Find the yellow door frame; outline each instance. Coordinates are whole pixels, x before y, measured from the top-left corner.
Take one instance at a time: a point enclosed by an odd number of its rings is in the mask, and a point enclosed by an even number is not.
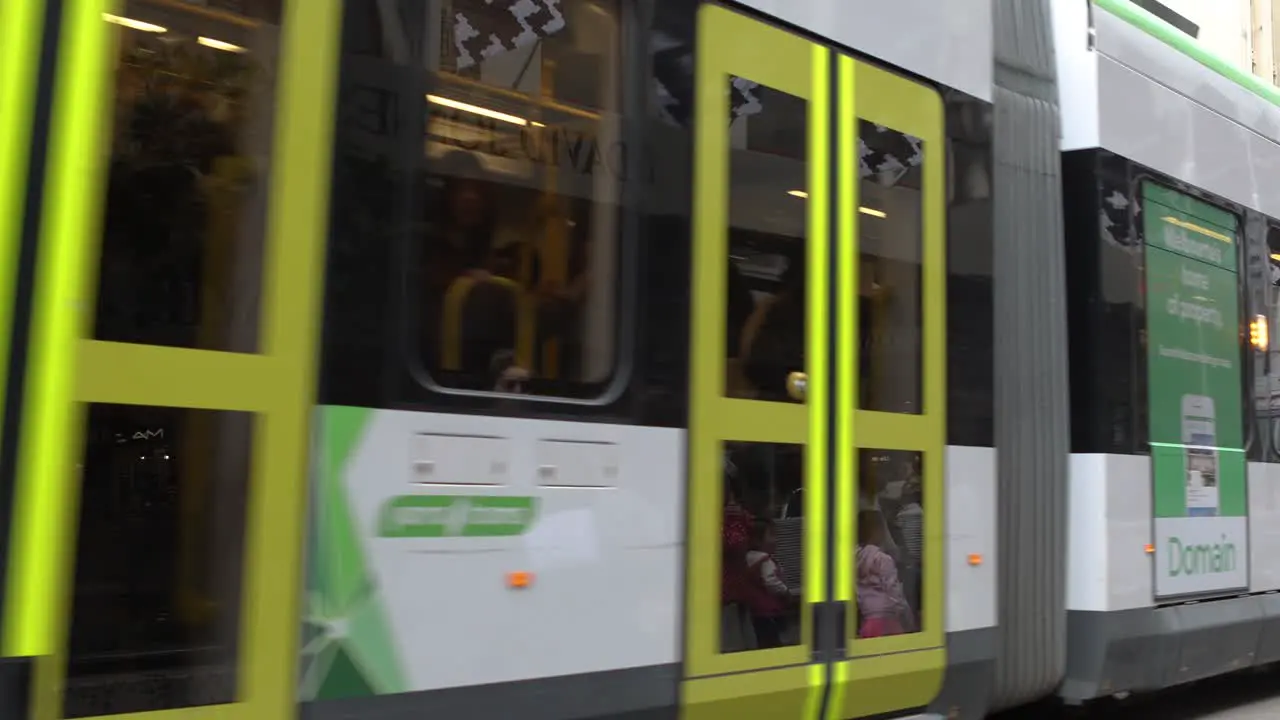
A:
[[[727,90],[730,76],[741,76],[808,101],[807,317],[826,318],[830,307],[828,248],[829,180],[827,170],[830,79],[830,51],[799,36],[710,3],[699,9],[697,34],[692,351],[689,446],[690,503],[686,597],[686,680],[682,702],[685,718],[767,718],[793,716],[815,717],[826,683],[826,665],[813,659],[812,605],[826,600],[828,376],[829,341],[825,322],[811,323],[807,333],[808,404],[795,404],[726,398],[726,264],[728,260],[729,110]],[[804,606],[800,646],[725,654],[720,653],[720,514],[723,504],[722,443],[726,441],[772,442],[804,445]]]
[[[838,264],[837,365],[840,369],[837,401],[834,578],[835,600],[847,603],[847,617],[856,619],[855,558],[859,470],[855,452],[860,448],[919,451],[922,455],[924,524],[921,632],[871,639],[856,639],[857,622],[848,622],[848,658],[833,664],[833,700],[829,705],[829,720],[885,713],[929,704],[941,687],[946,664],[944,618],[944,473],[946,414],[946,326],[945,299],[946,265],[946,153],[944,104],[936,89],[844,55],[839,60],[840,109],[838,237],[851,238],[851,252],[841,252]],[[923,138],[922,233],[922,413],[913,415],[859,409],[858,284],[859,213],[858,118]]]
[[[61,717],[79,500],[79,463],[87,403],[116,403],[255,412],[242,599],[236,703],[132,714],[151,718],[279,720],[295,715],[297,645],[308,429],[315,388],[318,316],[326,229],[341,7],[340,0],[286,0],[280,53],[258,354],[240,354],[98,341],[91,338],[107,158],[110,153],[114,57],[116,26],[103,22],[103,14],[120,12],[116,0],[65,0],[57,61],[49,151],[33,307],[31,349],[19,450],[9,597],[4,616],[5,653],[38,656],[31,703],[35,720]]]
[[[813,660],[815,629],[806,613],[801,647],[719,654],[719,516],[722,505],[721,443],[727,440],[794,443],[806,445],[805,605],[831,600],[846,604],[846,654],[830,663],[831,693],[824,717],[833,720],[890,712],[928,704],[939,690],[945,670],[943,496],[946,413],[945,244],[946,156],[944,103],[935,89],[849,56],[839,56],[836,99],[829,88],[830,51],[799,36],[710,3],[699,10],[695,148],[693,357],[689,441],[690,525],[687,588],[685,717],[717,717],[732,709],[735,717],[815,717],[827,680],[828,665]],[[742,76],[809,101],[808,296],[808,403],[804,406],[725,398],[725,284],[729,173],[727,82],[730,75]],[[925,159],[922,192],[922,411],[918,416],[858,409],[858,118],[923,138]],[[857,533],[858,448],[920,451],[923,457],[924,542],[921,632],[862,641],[856,637],[856,590],[853,570]],[[833,534],[827,534],[827,432],[834,441]],[[806,702],[761,703],[761,697],[798,691],[807,684]],[[832,162],[837,163],[839,197],[832,199],[827,174]],[[830,103],[838,101],[839,127],[828,128]],[[835,233],[828,234],[830,202],[838,202]],[[836,313],[835,337],[827,337],[827,318]],[[833,597],[825,597],[829,552]],[[827,283],[832,262],[836,265],[836,288]],[[830,157],[832,139],[838,143],[839,158]],[[826,365],[834,341],[835,367]],[[740,697],[747,702],[731,709],[728,704]],[[827,400],[834,381],[835,407]]]
[[[0,4],[0,356],[5,364],[0,376],[0,408],[5,407],[18,273],[17,269],[22,243],[28,175],[30,168],[32,139],[42,35],[46,9],[44,0],[24,0]],[[9,656],[8,647],[0,647],[0,652]]]

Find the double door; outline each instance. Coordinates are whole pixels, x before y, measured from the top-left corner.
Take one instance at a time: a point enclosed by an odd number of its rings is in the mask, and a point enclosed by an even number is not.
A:
[[[13,524],[5,576],[3,654],[30,668],[26,707],[0,710],[35,719],[96,716],[275,719],[295,716],[305,484],[315,373],[318,317],[341,6],[338,0],[266,0],[215,7],[171,0],[25,0],[0,4],[1,141],[0,269],[16,279],[12,357],[23,374],[9,391],[0,479],[13,485]],[[28,139],[31,158],[15,171],[16,136]],[[22,232],[15,232],[10,211],[18,211]],[[1,337],[11,337],[0,306]]]
[[[721,6],[703,6],[698,32],[693,355],[690,433],[690,539],[687,583],[685,717],[857,718],[925,706],[939,689],[944,669],[943,466],[945,419],[945,150],[943,102],[935,89]]]

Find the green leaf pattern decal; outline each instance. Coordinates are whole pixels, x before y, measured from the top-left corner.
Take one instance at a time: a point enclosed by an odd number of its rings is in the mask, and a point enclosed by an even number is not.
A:
[[[366,408],[332,406],[319,408],[319,460],[310,510],[306,609],[304,618],[300,692],[302,701],[358,697],[403,692],[408,690],[384,605],[366,564],[365,552],[349,503],[344,482],[348,461],[361,444],[374,411]]]

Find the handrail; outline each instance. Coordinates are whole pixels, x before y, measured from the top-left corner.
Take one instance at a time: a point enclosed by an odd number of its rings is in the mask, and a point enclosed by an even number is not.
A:
[[[535,311],[532,300],[519,283],[501,276],[491,276],[481,281],[469,276],[463,276],[454,280],[446,291],[442,310],[440,338],[441,342],[441,364],[444,369],[456,371],[461,369],[462,344],[461,339],[462,310],[471,290],[477,285],[483,283],[494,284],[505,288],[511,293],[516,305],[517,316],[515,346],[516,363],[527,369],[531,369],[536,328],[535,323]]]

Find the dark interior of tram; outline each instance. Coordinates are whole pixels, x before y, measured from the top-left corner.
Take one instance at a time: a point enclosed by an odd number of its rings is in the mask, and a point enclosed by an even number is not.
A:
[[[113,86],[114,106],[112,152],[108,163],[94,339],[237,352],[255,352],[268,160],[270,156],[276,50],[281,19],[281,0],[213,0],[197,5],[169,0],[130,0],[104,18],[119,40]],[[94,403],[87,412],[64,714],[75,717],[224,703],[236,697],[241,578],[252,419],[244,413]]]

